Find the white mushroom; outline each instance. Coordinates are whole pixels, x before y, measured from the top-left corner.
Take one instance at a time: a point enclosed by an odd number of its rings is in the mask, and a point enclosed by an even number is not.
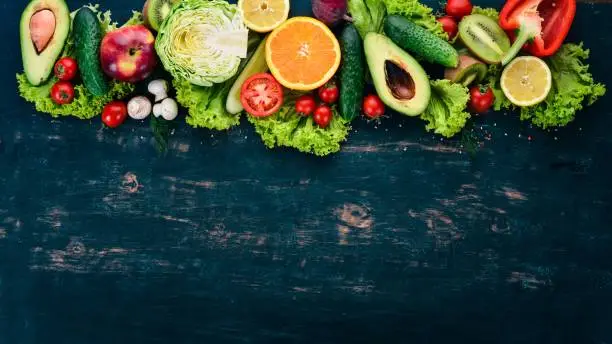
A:
[[[159,79],[151,81],[148,85],[148,91],[155,96],[155,101],[156,103],[165,99],[168,98],[168,84],[166,80],[160,79]]]
[[[136,120],[142,120],[146,118],[150,115],[152,110],[152,106],[151,101],[147,98],[143,96],[138,96],[133,98],[128,102],[127,107],[128,113],[130,117]]]
[[[170,121],[175,119],[178,115],[178,105],[174,99],[170,98],[166,98],[160,103],[153,105],[153,113],[155,117],[160,117],[160,116],[166,120]]]

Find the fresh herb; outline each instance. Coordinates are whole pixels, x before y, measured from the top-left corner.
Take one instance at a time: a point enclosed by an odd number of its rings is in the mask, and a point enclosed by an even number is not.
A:
[[[168,145],[169,138],[171,134],[175,127],[176,122],[172,121],[168,121],[160,117],[150,116],[150,126],[155,140],[155,144],[156,148],[160,154],[164,154],[167,152],[169,144]]]

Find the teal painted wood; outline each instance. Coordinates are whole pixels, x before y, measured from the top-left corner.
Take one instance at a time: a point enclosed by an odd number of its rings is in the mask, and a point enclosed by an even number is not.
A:
[[[147,125],[132,122],[116,131],[103,130],[99,121],[55,120],[39,115],[16,95],[14,75],[21,67],[16,31],[23,2],[7,2],[2,5],[2,35],[7,40],[0,73],[5,97],[0,104],[0,344],[65,343],[441,343],[612,343],[612,259],[610,158],[612,154],[610,97],[583,112],[568,128],[549,133],[530,128],[513,114],[496,113],[475,120],[475,133],[485,145],[475,155],[461,154],[456,141],[447,142],[424,132],[420,121],[394,116],[376,127],[359,121],[342,153],[322,160],[287,150],[266,151],[247,122],[225,134],[179,127],[173,135],[168,155],[158,156]],[[580,5],[570,40],[583,40],[592,50],[592,67],[595,77],[612,86],[607,60],[612,49],[610,5]],[[121,20],[141,1],[111,0],[104,3]],[[293,5],[308,7],[302,0]]]

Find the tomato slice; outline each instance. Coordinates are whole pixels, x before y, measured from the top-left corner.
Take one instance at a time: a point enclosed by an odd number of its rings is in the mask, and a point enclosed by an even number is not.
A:
[[[251,115],[257,117],[264,117],[269,116],[277,112],[283,104],[283,88],[271,74],[267,73],[259,73],[250,77],[243,83],[241,91],[241,102],[246,111]]]

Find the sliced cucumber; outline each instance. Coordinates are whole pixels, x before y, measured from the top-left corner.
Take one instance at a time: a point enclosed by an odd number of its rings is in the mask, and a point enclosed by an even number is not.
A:
[[[260,43],[253,55],[235,81],[230,91],[226,101],[226,110],[231,114],[237,114],[244,110],[240,98],[241,89],[243,84],[249,77],[258,73],[268,72],[268,68],[265,55],[265,51],[266,39],[264,38]]]

